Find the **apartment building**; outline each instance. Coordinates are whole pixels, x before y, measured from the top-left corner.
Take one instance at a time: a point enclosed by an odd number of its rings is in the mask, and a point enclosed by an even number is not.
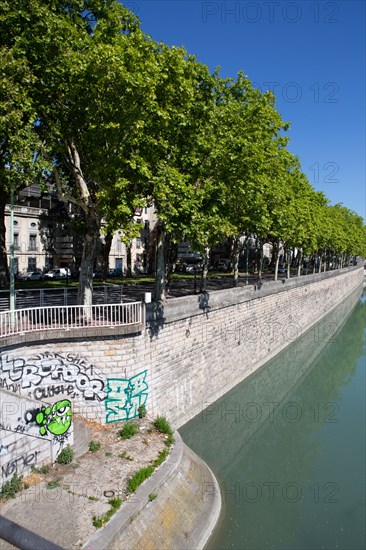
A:
[[[54,267],[69,267],[73,273],[78,273],[82,255],[82,237],[77,230],[72,205],[59,199],[50,187],[47,194],[42,193],[41,188],[35,184],[19,192],[16,198],[14,208],[14,269],[16,274],[38,270],[45,272]],[[136,210],[134,220],[141,225],[140,235],[127,244],[122,241],[123,231],[116,231],[113,237],[109,257],[109,268],[119,270],[126,274],[129,258],[130,260],[132,273],[150,272],[153,268],[156,218],[154,208],[150,206]],[[6,239],[8,254],[10,251],[10,205],[6,205],[5,212]],[[95,261],[95,270],[102,263],[98,255]],[[100,238],[101,248],[105,239],[102,231]]]

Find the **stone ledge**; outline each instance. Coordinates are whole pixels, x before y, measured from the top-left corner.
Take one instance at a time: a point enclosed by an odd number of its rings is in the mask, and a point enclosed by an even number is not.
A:
[[[135,323],[135,324],[123,326],[93,327],[74,328],[59,330],[45,330],[34,332],[26,332],[6,337],[0,339],[0,351],[4,348],[14,345],[20,345],[28,343],[38,343],[56,341],[66,341],[80,339],[84,340],[105,337],[121,336],[130,335],[135,335],[142,332],[145,327],[144,323]]]
[[[205,462],[184,444],[179,434],[175,432],[175,444],[167,460],[139,488],[128,502],[124,502],[119,510],[105,527],[97,531],[83,546],[81,550],[146,550],[159,550],[166,548],[197,550],[202,549],[208,540],[218,520],[221,509],[221,499],[219,486],[212,472]],[[157,494],[156,499],[150,502],[149,497],[151,493]]]
[[[170,299],[164,305],[155,303],[147,304],[146,311],[146,316],[147,326],[154,327],[155,324],[159,327],[165,326],[176,321],[189,318],[209,315],[210,313],[221,309],[228,308],[247,302],[254,301],[269,296],[279,295],[290,290],[305,288],[314,283],[318,283],[328,279],[334,279],[345,276],[355,271],[360,270],[360,278],[363,270],[363,266],[353,266],[351,267],[287,279],[283,278],[276,281],[263,281],[261,288],[259,289],[254,286],[240,287],[210,291],[205,294],[199,294]]]

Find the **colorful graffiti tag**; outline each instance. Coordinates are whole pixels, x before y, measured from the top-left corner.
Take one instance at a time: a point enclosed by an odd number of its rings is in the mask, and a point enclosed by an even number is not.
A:
[[[65,434],[70,428],[72,420],[71,402],[68,400],[62,400],[53,404],[53,407],[42,407],[37,413],[35,417],[35,423],[40,426],[39,433],[44,436],[48,433],[58,436]]]
[[[138,409],[140,405],[145,405],[148,394],[147,395],[148,386],[146,382],[147,370],[128,379],[121,379],[111,378],[107,379],[107,397],[105,401],[106,415],[106,423],[121,421],[126,421],[138,416]]]

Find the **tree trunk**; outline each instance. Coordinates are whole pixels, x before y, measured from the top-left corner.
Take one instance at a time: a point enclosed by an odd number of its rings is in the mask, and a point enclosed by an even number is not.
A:
[[[263,267],[263,243],[262,239],[258,237],[258,241],[259,247],[258,246],[259,253],[258,272],[258,279],[260,280],[262,275]]]
[[[279,255],[279,240],[278,242],[273,240],[272,245],[272,253],[271,260],[269,265],[269,269],[271,270],[276,268],[275,267],[278,255]]]
[[[249,267],[249,232],[246,236],[246,287],[249,283],[248,281]]]
[[[177,243],[172,242],[171,235],[165,234],[165,241],[164,245],[165,257],[165,265],[166,273],[165,277],[166,283],[166,294],[169,295],[172,281],[172,276],[175,270],[178,254],[178,247]]]
[[[288,280],[291,276],[291,251],[289,248],[287,251],[287,278]]]
[[[200,292],[204,292],[206,291],[207,281],[208,270],[210,257],[210,252],[211,250],[209,246],[206,246],[204,251],[203,258],[203,265],[200,284]]]
[[[155,274],[154,297],[154,301],[158,303],[165,301],[165,253],[164,247],[165,242],[165,235],[163,223],[158,220],[157,227],[156,256]]]
[[[291,266],[292,264],[295,268],[295,264],[297,267],[298,259],[298,252],[299,252],[297,248],[295,247],[293,247],[291,253]]]
[[[278,240],[276,244],[276,256],[275,265],[274,280],[277,281],[278,279],[278,271],[280,256],[280,240]]]
[[[301,273],[302,262],[303,254],[303,250],[301,247],[298,251],[297,257],[298,257],[297,275],[297,277],[300,277]]]
[[[240,244],[240,237],[235,236],[233,239],[232,257],[233,269],[233,286],[237,288],[239,276],[239,266]]]
[[[128,277],[132,277],[132,248],[131,241],[127,244],[126,245],[126,251],[127,255],[126,260],[126,276]]]
[[[109,262],[109,255],[110,253],[113,236],[110,232],[105,235],[105,240],[102,244],[102,252],[101,256],[102,260],[101,271],[101,277],[104,282],[108,278]]]
[[[7,254],[6,245],[6,238],[5,215],[5,205],[9,203],[9,194],[3,189],[1,189],[0,194],[0,288],[9,284],[9,271]]]
[[[96,209],[90,209],[89,213],[85,217],[86,231],[83,237],[83,250],[78,291],[78,304],[83,305],[92,305],[93,279],[93,271],[95,254],[99,240],[101,224],[101,216],[96,211]]]

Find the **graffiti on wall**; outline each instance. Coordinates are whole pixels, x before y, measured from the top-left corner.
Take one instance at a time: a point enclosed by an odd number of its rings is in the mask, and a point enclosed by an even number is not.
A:
[[[88,364],[86,360],[77,354],[69,354],[63,355],[52,352],[46,352],[29,359],[25,359],[4,354],[0,356],[0,387],[21,394],[25,394],[37,400],[48,399],[61,394],[73,399],[80,396],[85,400],[94,401],[102,401],[106,399],[105,383],[100,375],[96,373],[93,365]]]
[[[52,405],[44,406],[40,408],[29,410],[25,413],[25,419],[26,423],[33,423],[39,427],[39,432],[41,436],[52,435],[56,437],[64,436],[71,426],[72,420],[72,413],[71,402],[65,399],[57,402]]]
[[[7,464],[3,465],[1,470],[2,478],[7,478],[15,474],[18,475],[22,474],[28,467],[34,466],[37,462],[38,456],[40,453],[38,450],[27,453],[25,453],[9,461]]]
[[[40,435],[51,437],[54,445],[59,445],[59,451],[65,443],[69,441],[69,436],[71,436],[71,432],[70,428],[72,424],[72,412],[71,401],[64,399],[53,404],[45,405],[39,408],[27,410],[24,416],[26,424],[38,428]]]
[[[107,396],[105,401],[106,413],[106,423],[129,420],[138,416],[138,408],[146,403],[148,386],[146,381],[147,371],[145,371],[128,379],[123,379],[111,378],[107,379]]]
[[[68,400],[62,400],[57,402],[52,407],[42,407],[40,412],[36,415],[36,424],[40,426],[40,435],[46,435],[48,431],[50,433],[57,436],[65,434],[69,430],[72,421],[71,402]]]

